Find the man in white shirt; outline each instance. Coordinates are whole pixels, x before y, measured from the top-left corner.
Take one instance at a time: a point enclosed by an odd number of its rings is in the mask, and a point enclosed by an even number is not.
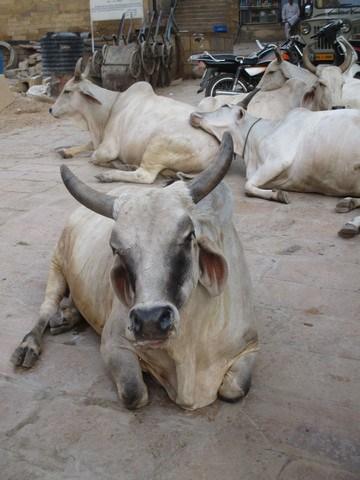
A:
[[[288,4],[287,2],[283,7],[282,12],[282,20],[284,24],[285,34],[287,40],[290,36],[290,30],[293,25],[298,21],[300,14],[300,12],[298,4],[293,2],[293,0],[288,0]]]

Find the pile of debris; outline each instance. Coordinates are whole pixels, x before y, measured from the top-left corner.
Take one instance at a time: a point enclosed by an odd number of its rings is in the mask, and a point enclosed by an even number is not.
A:
[[[12,80],[16,80],[16,82],[11,82],[13,85],[13,89],[19,92],[26,93],[33,85],[43,85],[43,79],[42,72],[41,53],[37,52],[31,54],[26,58],[18,63],[17,68],[9,69],[5,70],[5,75],[8,79]]]

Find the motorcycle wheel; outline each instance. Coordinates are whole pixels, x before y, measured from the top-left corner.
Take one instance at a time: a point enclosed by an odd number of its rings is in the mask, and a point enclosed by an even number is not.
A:
[[[219,74],[212,78],[211,78],[206,87],[205,96],[217,96],[217,90],[228,91],[231,93],[235,77],[235,76],[231,74]],[[248,92],[247,85],[238,78],[237,85],[237,93],[244,93]]]

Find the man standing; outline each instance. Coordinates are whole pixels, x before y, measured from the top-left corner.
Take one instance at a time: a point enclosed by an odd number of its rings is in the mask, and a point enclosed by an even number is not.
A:
[[[293,0],[288,0],[288,4],[287,2],[283,7],[282,12],[282,20],[284,24],[285,34],[287,40],[290,36],[290,30],[293,25],[299,20],[300,13],[298,4],[293,2]]]

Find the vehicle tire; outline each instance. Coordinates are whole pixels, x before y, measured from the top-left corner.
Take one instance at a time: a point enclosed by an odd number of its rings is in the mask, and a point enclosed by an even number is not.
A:
[[[205,96],[217,96],[217,90],[229,91],[230,93],[232,90],[232,86],[236,75],[228,74],[220,74],[212,78],[211,78],[206,87]],[[245,93],[249,91],[245,83],[238,78],[237,87],[237,93]]]

